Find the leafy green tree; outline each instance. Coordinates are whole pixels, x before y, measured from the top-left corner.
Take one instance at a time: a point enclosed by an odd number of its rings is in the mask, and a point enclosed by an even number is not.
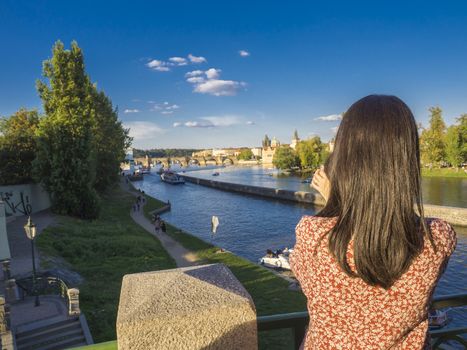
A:
[[[76,42],[72,42],[70,50],[65,50],[63,43],[57,41],[52,50],[52,58],[43,63],[43,75],[46,81],[37,81],[37,88],[43,103],[45,117],[41,119],[38,130],[38,150],[34,169],[38,179],[49,193],[52,201],[52,208],[58,213],[87,218],[94,218],[98,215],[99,207],[98,197],[95,188],[96,153],[93,148],[93,132],[95,113],[95,105],[92,92],[93,87],[85,71],[83,54]]]
[[[445,160],[446,152],[444,140],[444,136],[446,128],[442,115],[442,110],[438,107],[431,107],[429,110],[431,114],[429,128],[422,131],[420,139],[422,158],[422,162],[426,164],[439,164]]]
[[[120,164],[125,159],[125,151],[131,144],[132,138],[129,137],[129,129],[124,129],[118,118],[117,110],[113,108],[111,100],[102,91],[98,92],[93,86],[92,93],[95,112],[92,129],[93,133],[93,147],[96,157],[96,170],[95,189],[100,192],[104,192],[118,181]]]
[[[454,167],[458,167],[462,164],[463,160],[462,153],[462,136],[460,132],[460,127],[457,125],[453,125],[448,128],[445,136],[446,156],[446,160]]]
[[[300,166],[300,160],[295,151],[291,148],[287,146],[282,146],[277,148],[274,155],[273,160],[273,164],[276,168],[285,170],[286,169],[290,169],[295,168]]]
[[[302,168],[318,168],[324,161],[323,157],[325,156],[324,152],[326,148],[326,144],[322,143],[320,138],[317,136],[304,141],[298,143],[296,148],[296,152],[300,160],[300,164]]]
[[[459,124],[458,127],[459,127],[460,143],[460,150],[461,148],[460,154],[462,161],[462,163],[467,163],[467,114],[462,114],[457,120]]]
[[[249,160],[253,158],[253,154],[251,150],[251,149],[246,148],[248,149],[243,149],[238,156],[237,159],[242,160]]]
[[[39,122],[39,116],[37,110],[21,109],[9,118],[0,118],[0,185],[10,185],[33,182],[32,167],[32,163],[36,155],[36,144],[35,135]]]

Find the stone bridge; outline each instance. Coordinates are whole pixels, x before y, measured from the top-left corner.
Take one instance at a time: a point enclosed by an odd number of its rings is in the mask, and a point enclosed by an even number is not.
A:
[[[135,164],[141,164],[145,166],[148,166],[156,164],[162,164],[166,169],[171,164],[179,164],[184,167],[186,167],[191,164],[192,165],[206,166],[209,165],[236,165],[239,161],[233,156],[227,156],[205,157],[174,157],[152,158],[147,156],[145,157],[140,157],[134,158]]]

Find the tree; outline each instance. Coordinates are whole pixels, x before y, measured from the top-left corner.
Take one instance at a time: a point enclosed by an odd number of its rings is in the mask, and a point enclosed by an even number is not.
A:
[[[118,181],[120,164],[125,159],[125,150],[130,147],[132,139],[128,136],[129,130],[124,128],[118,118],[117,110],[113,108],[111,100],[101,91],[99,93],[93,85],[92,93],[95,112],[92,129],[93,133],[93,150],[95,151],[96,169],[95,189],[101,193],[107,190]]]
[[[324,161],[326,145],[322,143],[320,138],[317,136],[312,138],[305,141],[302,141],[297,144],[296,152],[300,160],[301,168],[318,168]]]
[[[21,109],[9,118],[0,118],[0,185],[12,185],[33,182],[32,167],[32,163],[36,155],[36,144],[35,135],[39,122],[39,116],[37,110]]]
[[[463,160],[462,153],[462,137],[459,126],[453,125],[449,127],[445,136],[445,140],[446,160],[454,167],[458,167],[462,164]]]
[[[445,152],[444,136],[446,128],[442,115],[442,110],[438,107],[431,107],[429,110],[431,114],[429,128],[422,131],[420,139],[420,143],[422,156],[422,162],[426,164],[436,164],[440,165],[441,162],[445,160],[446,153]]]
[[[461,151],[460,154],[462,159],[462,163],[467,163],[467,114],[462,114],[457,120],[459,124],[459,129],[460,139],[460,147]]]
[[[238,156],[237,159],[242,160],[249,160],[253,158],[253,152],[248,148],[244,149],[243,149]]]
[[[47,82],[37,81],[37,88],[42,101],[46,116],[40,120],[38,131],[38,150],[34,168],[37,178],[44,186],[51,196],[53,210],[59,213],[76,216],[83,218],[95,218],[98,214],[98,197],[94,188],[95,183],[96,153],[93,148],[93,130],[95,114],[95,107],[90,80],[85,71],[83,54],[77,43],[72,41],[71,50],[65,50],[63,43],[57,41],[52,50],[52,58],[43,63],[43,75]]]
[[[263,148],[266,148],[271,147],[271,141],[268,136],[269,135],[265,135],[264,140],[263,138],[262,144]]]
[[[301,161],[293,149],[287,146],[282,146],[277,148],[274,155],[273,160],[273,164],[276,168],[281,169],[291,169],[299,166]]]

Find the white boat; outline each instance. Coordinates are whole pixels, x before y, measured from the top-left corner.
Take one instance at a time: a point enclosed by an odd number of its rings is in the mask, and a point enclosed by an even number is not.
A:
[[[167,183],[174,184],[184,184],[185,182],[185,180],[176,173],[171,171],[165,171],[159,176],[161,176],[161,180]]]
[[[281,269],[290,270],[289,257],[292,252],[293,254],[293,249],[284,248],[283,250],[278,250],[274,252],[268,249],[266,255],[259,260],[260,264],[269,267],[277,269]]]
[[[443,311],[441,310],[430,310],[428,317],[430,330],[431,329],[437,329],[442,328],[448,324],[449,320],[447,312],[448,310]]]

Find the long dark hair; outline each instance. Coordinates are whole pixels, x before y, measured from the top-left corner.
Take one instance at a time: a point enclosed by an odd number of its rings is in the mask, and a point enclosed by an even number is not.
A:
[[[423,248],[425,235],[433,244],[433,240],[424,219],[420,179],[419,141],[416,123],[412,113],[406,104],[395,96],[370,95],[354,103],[344,114],[336,136],[334,149],[324,169],[330,180],[331,190],[327,204],[317,215],[327,217],[337,217],[337,222],[329,235],[329,249],[343,270],[350,276],[362,278],[368,284],[389,288],[406,272],[414,258],[420,253]],[[348,245],[353,239],[353,252],[355,264],[355,272],[350,267],[347,260]]]

